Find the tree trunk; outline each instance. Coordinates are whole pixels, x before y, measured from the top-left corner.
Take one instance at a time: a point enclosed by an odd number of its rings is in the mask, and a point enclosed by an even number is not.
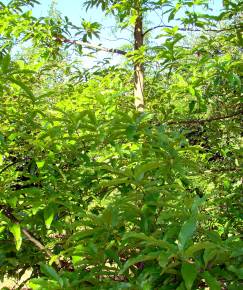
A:
[[[134,62],[134,93],[135,105],[136,109],[140,112],[144,112],[144,97],[143,93],[144,89],[144,73],[143,60],[140,59]],[[134,34],[134,49],[137,50],[141,48],[143,44],[143,28],[142,17],[139,12],[139,9],[138,11],[138,16],[135,23]]]

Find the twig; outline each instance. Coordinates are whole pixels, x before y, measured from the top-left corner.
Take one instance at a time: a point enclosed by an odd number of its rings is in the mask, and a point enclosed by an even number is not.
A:
[[[33,234],[26,229],[25,228],[21,228],[22,233],[26,236],[28,240],[32,242],[37,248],[45,253],[47,257],[51,258],[53,255],[50,250],[45,247],[39,240],[35,238]],[[0,209],[2,212],[12,223],[17,224],[21,224],[19,220],[14,216],[12,208],[11,208],[8,206],[1,204],[0,205]],[[58,259],[54,261],[59,269],[62,268],[61,262]]]
[[[217,173],[221,173],[225,172],[227,173],[231,172],[235,173],[233,172],[238,172],[242,170],[240,167],[233,167],[229,168],[218,168],[220,169],[215,168],[201,171],[201,174]]]
[[[84,47],[94,49],[111,53],[114,53],[122,55],[126,55],[127,53],[128,52],[118,49],[108,48],[95,44],[88,42],[83,42],[78,40],[74,40],[63,38],[58,38],[57,36],[56,40],[63,43],[67,43],[79,45]]]
[[[183,27],[178,28],[179,31],[183,31],[188,32],[186,31],[195,32],[202,32],[206,31],[209,32],[213,32],[220,33],[220,32],[233,30],[237,28],[241,28],[237,26],[234,27],[221,29],[204,29],[206,30],[201,29],[185,28],[181,28]],[[143,37],[144,36],[148,33],[158,28],[174,28],[173,26],[167,25],[159,25],[155,26],[151,28],[150,28],[143,33]]]
[[[18,163],[19,162],[21,161],[18,160],[16,161],[11,163],[5,166],[0,172],[0,174],[1,174],[5,171],[10,167]]]
[[[230,115],[222,116],[213,117],[205,119],[196,119],[184,120],[170,121],[166,123],[169,125],[186,124],[203,124],[209,122],[220,120],[228,119],[233,118],[239,116],[243,114],[243,111],[238,111],[235,113]]]
[[[28,238],[29,242],[30,241],[38,248],[42,251],[46,253],[46,254],[50,259],[53,256],[50,250],[46,249],[44,245],[31,234],[27,229],[23,228],[22,229],[23,234]]]

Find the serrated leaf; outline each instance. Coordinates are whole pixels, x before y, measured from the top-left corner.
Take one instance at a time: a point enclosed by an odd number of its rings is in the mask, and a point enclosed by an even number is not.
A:
[[[17,223],[13,224],[9,227],[10,232],[13,234],[15,241],[16,246],[16,250],[19,251],[22,243],[22,239],[21,230],[20,224],[15,224]]]

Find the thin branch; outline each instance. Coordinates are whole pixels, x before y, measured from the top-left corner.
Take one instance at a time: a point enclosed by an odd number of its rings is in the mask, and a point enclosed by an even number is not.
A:
[[[222,168],[216,169],[216,168],[200,171],[201,174],[217,173],[224,173],[222,172],[229,173],[236,173],[243,170],[241,169],[243,168],[237,167],[232,167],[230,168]]]
[[[104,40],[114,42],[115,41],[124,40],[132,44],[134,43],[130,40],[126,38],[120,37],[113,39],[106,38],[102,37]]]
[[[108,48],[95,44],[88,42],[83,42],[78,40],[64,39],[60,38],[56,38],[56,40],[60,42],[65,43],[73,44],[81,46],[88,48],[106,52],[119,54],[122,55],[126,55],[127,53],[128,52],[118,49]]]
[[[50,250],[46,249],[44,245],[31,234],[27,229],[23,228],[22,227],[22,231],[24,235],[28,238],[28,240],[32,242],[37,248],[46,253],[46,254],[50,259],[53,256]]]
[[[201,29],[185,28],[181,28],[183,27],[178,28],[179,31],[183,31],[188,32],[186,31],[195,32],[214,32],[218,33],[220,32],[233,30],[241,27],[236,26],[235,27],[220,29]],[[158,25],[151,28],[150,28],[143,33],[143,37],[144,36],[148,33],[158,28],[174,28],[174,26],[166,25]]]
[[[243,115],[243,111],[237,111],[236,113],[228,115],[222,116],[213,117],[205,119],[195,119],[185,120],[171,121],[167,122],[168,125],[172,125],[187,124],[203,124],[209,122],[211,122],[219,120],[223,120],[237,117],[241,115]]]
[[[1,174],[5,171],[10,167],[18,163],[19,162],[21,161],[18,160],[16,161],[11,163],[5,166],[0,172],[0,174]]]
[[[0,209],[5,216],[13,223],[18,224],[19,222],[17,218],[13,215],[12,210],[11,208],[5,205],[1,204],[0,205]]]
[[[37,248],[45,253],[47,257],[51,258],[53,255],[49,249],[46,249],[46,248],[39,240],[35,238],[33,234],[26,229],[25,228],[21,228],[22,233],[26,236],[26,238],[34,244]],[[12,208],[11,208],[8,206],[1,204],[0,203],[0,209],[1,211],[12,223],[16,224],[20,224],[20,221],[14,216]],[[55,262],[58,268],[61,268],[61,262],[57,259]]]

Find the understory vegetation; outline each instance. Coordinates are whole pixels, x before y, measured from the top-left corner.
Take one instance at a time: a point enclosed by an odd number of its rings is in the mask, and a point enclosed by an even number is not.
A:
[[[31,12],[33,5],[39,5],[33,0],[18,0],[0,4],[0,271],[0,278],[19,277],[27,270],[31,270],[30,278],[17,287],[42,290],[75,289],[187,290],[202,289],[218,290],[222,289],[239,290],[243,288],[242,197],[242,54],[242,1],[221,1],[221,10],[214,13],[210,10],[213,1],[194,0],[162,1],[131,1],[89,0],[84,5],[89,9],[101,9],[107,14],[114,14],[118,29],[134,28],[133,44],[109,50],[98,38],[102,25],[84,20],[78,28],[67,18],[52,9],[47,17],[35,18]],[[90,54],[94,57],[100,50],[112,58],[119,54],[124,60],[114,66],[107,58],[89,68],[84,65]],[[149,29],[149,13],[155,10],[161,11],[166,23]]]

